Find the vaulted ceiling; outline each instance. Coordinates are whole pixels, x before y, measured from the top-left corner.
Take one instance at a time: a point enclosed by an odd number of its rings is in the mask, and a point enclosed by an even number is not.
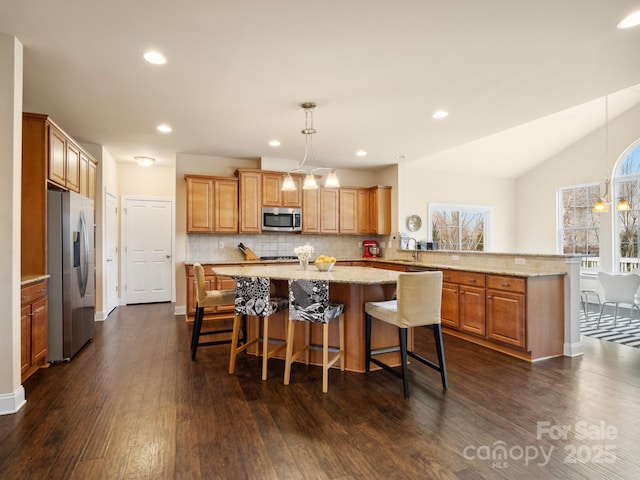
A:
[[[308,2],[297,0],[258,1],[153,0],[0,0],[0,33],[15,35],[24,45],[24,110],[49,114],[78,140],[104,145],[118,162],[131,162],[135,155],[153,155],[159,164],[172,165],[177,152],[238,158],[269,157],[300,160],[304,152],[304,113],[299,104],[310,101],[316,102],[314,147],[318,163],[338,168],[375,168],[396,163],[421,161],[435,169],[515,177],[602,125],[604,118],[604,97],[608,95],[610,119],[640,103],[640,28],[617,30],[616,23],[640,7],[640,0],[435,1],[425,0],[382,2],[363,0]],[[165,65],[151,65],[142,59],[146,50],[158,50],[168,58]],[[155,130],[158,124],[168,123],[174,131],[165,135]],[[431,115],[442,108],[450,113],[446,119],[434,120]],[[281,141],[280,147],[268,146],[272,138]],[[365,157],[355,156],[360,149],[368,151]]]

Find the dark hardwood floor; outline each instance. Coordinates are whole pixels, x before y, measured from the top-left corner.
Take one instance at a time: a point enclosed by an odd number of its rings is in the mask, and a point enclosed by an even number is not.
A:
[[[283,360],[271,360],[268,381],[260,381],[260,360],[250,356],[239,357],[236,376],[227,374],[229,346],[202,347],[195,362],[189,360],[190,325],[173,316],[170,303],[120,307],[103,323],[98,323],[95,339],[70,362],[39,371],[25,383],[27,403],[17,414],[0,417],[0,479],[97,479],[104,478],[187,479],[196,478],[229,479],[487,479],[640,479],[640,350],[585,337],[586,355],[578,358],[558,358],[530,364],[445,335],[444,341],[450,388],[443,393],[438,373],[422,365],[411,366],[411,398],[403,399],[400,380],[381,370],[367,375],[331,370],[328,394],[321,394],[321,368],[294,365],[290,386],[283,386]],[[431,347],[431,331],[425,329],[416,334],[418,344]]]

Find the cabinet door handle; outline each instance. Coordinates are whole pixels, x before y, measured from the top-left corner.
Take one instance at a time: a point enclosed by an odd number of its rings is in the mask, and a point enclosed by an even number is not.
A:
[[[471,278],[467,280],[471,283],[476,283],[476,280],[472,278]]]
[[[487,298],[488,299],[490,300],[494,298],[493,297],[492,295],[488,295]]]
[[[461,290],[460,295],[462,295],[466,292],[462,291]]]
[[[504,287],[509,287],[512,285],[509,283],[501,283],[501,286]]]

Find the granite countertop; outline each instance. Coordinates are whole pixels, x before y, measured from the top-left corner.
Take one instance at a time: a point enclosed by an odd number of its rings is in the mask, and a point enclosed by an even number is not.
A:
[[[46,274],[31,274],[29,275],[22,275],[21,278],[21,286],[25,286],[28,285],[50,278],[50,275]]]
[[[500,275],[524,277],[530,277],[556,275],[566,275],[565,271],[543,271],[527,270],[517,266],[512,267],[498,266],[483,266],[463,264],[448,264],[419,261],[415,261],[403,259],[379,258],[338,258],[338,262],[355,262],[380,263],[400,265],[409,267],[428,268],[440,270],[444,269]],[[189,266],[199,262],[203,265],[217,265],[221,266],[228,265],[243,265],[282,264],[287,263],[298,264],[298,260],[260,260],[256,261],[220,260],[210,260],[206,261],[185,261],[185,265]],[[314,265],[310,265],[310,270],[313,266]]]
[[[275,280],[304,279],[311,280],[326,280],[337,283],[362,284],[387,284],[396,283],[398,276],[401,272],[367,267],[347,266],[334,266],[332,270],[328,272],[319,271],[313,265],[309,265],[308,269],[303,271],[297,263],[288,265],[255,265],[217,266],[212,268],[214,274],[222,276],[246,276],[265,277]]]

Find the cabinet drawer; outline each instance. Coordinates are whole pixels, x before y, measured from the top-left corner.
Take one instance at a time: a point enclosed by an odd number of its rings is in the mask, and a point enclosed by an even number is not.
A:
[[[494,289],[507,291],[519,293],[525,293],[526,289],[526,280],[523,278],[507,276],[487,276],[487,285],[489,289]]]
[[[29,304],[38,299],[47,296],[47,283],[43,281],[21,287],[21,304]]]
[[[481,273],[478,273],[462,271],[445,270],[443,273],[443,280],[444,282],[481,287],[485,287],[486,279],[485,281],[486,275]]]

